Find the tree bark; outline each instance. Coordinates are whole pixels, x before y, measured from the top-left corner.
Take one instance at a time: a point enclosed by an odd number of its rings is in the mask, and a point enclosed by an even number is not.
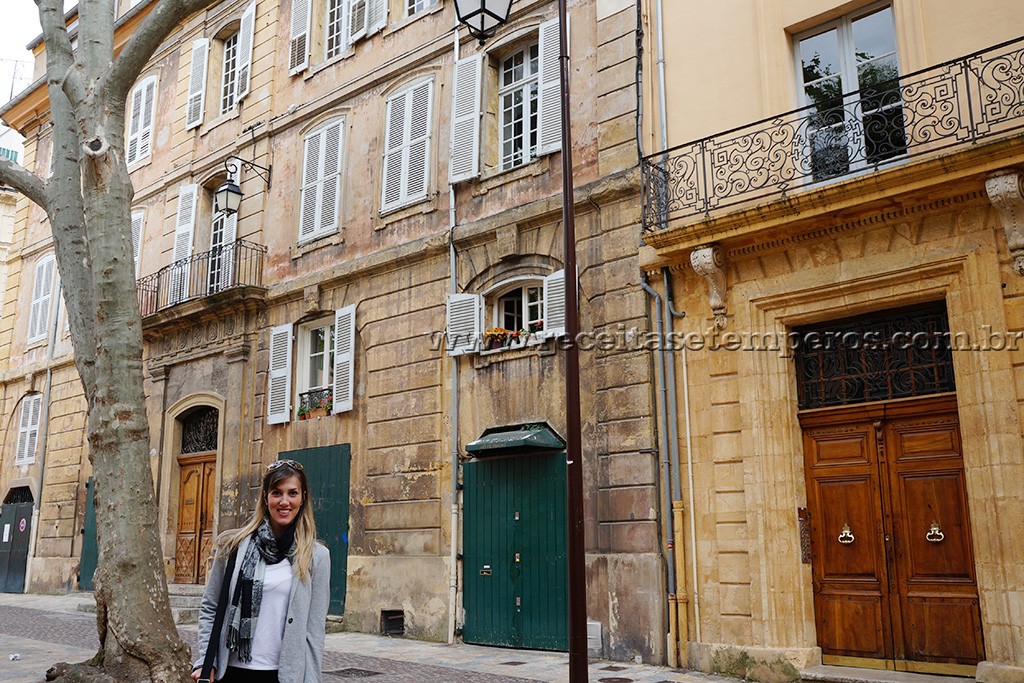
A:
[[[58,665],[47,676],[47,680],[142,681],[186,683],[191,669],[188,648],[179,638],[171,614],[158,529],[156,500],[149,461],[150,439],[143,384],[141,320],[138,307],[130,219],[133,190],[125,162],[124,135],[126,96],[155,49],[191,14],[214,4],[217,0],[158,0],[115,60],[113,56],[114,18],[110,0],[82,0],[79,4],[79,50],[73,51],[65,26],[62,0],[37,0],[47,53],[47,82],[54,139],[54,175],[45,180],[5,160],[0,161],[0,181],[17,189],[46,211],[52,230],[55,254],[67,305],[76,364],[87,400],[89,457],[93,470],[99,555],[95,580],[100,651],[87,665]]]

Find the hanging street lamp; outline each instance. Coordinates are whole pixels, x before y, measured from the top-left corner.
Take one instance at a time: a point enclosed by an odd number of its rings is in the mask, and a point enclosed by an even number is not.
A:
[[[508,20],[512,0],[455,0],[456,11],[459,21],[468,28],[470,35],[478,39],[481,45],[495,34],[498,28]]]
[[[238,213],[243,195],[237,182],[241,168],[252,171],[265,181],[267,189],[270,189],[271,168],[261,166],[251,161],[248,161],[232,155],[225,160],[224,164],[228,179],[214,192],[214,214],[222,214],[229,216]]]

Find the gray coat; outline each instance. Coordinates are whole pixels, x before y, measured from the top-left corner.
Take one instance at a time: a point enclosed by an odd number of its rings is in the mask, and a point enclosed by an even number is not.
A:
[[[281,683],[320,683],[326,619],[329,601],[330,551],[320,543],[315,543],[311,574],[304,582],[295,573],[292,583],[280,657],[278,678]],[[214,560],[200,607],[197,659],[194,665],[199,668],[203,663],[214,620],[227,562],[226,556]],[[228,620],[225,616],[217,656],[214,661],[218,681],[224,676],[228,660],[227,641]],[[246,537],[239,545],[236,564],[231,579],[229,595],[233,594],[241,563],[251,539]]]

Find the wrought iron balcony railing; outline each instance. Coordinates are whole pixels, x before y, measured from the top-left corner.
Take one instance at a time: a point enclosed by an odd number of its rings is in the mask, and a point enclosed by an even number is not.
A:
[[[229,244],[179,260],[153,274],[140,279],[137,283],[140,312],[143,317],[183,302],[206,297],[225,290],[247,286],[262,287],[264,258],[267,250],[266,246],[239,239]]]
[[[866,172],[910,158],[958,146],[968,145],[1024,127],[1024,38],[1019,38],[942,64],[785,113],[647,156],[642,161],[643,205],[643,232],[661,231],[679,220],[755,200],[768,198],[827,181]]]

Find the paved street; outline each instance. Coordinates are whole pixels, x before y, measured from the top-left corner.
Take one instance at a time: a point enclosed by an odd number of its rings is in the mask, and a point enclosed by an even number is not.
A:
[[[453,683],[521,683],[525,681],[557,682],[568,680],[567,656],[559,654],[464,645],[453,646],[352,633],[334,633],[327,636],[323,683],[339,682],[348,679],[368,679],[376,683],[434,682]],[[81,661],[92,656],[98,643],[93,614],[78,611],[78,605],[91,598],[86,595],[53,596],[0,594],[0,681],[7,683],[41,683],[47,668],[57,661]],[[634,664],[593,660],[590,665],[590,680],[596,683],[735,683],[731,679]],[[183,639],[194,647],[196,640],[195,626],[180,628]],[[15,660],[9,659],[14,653],[21,656]]]

